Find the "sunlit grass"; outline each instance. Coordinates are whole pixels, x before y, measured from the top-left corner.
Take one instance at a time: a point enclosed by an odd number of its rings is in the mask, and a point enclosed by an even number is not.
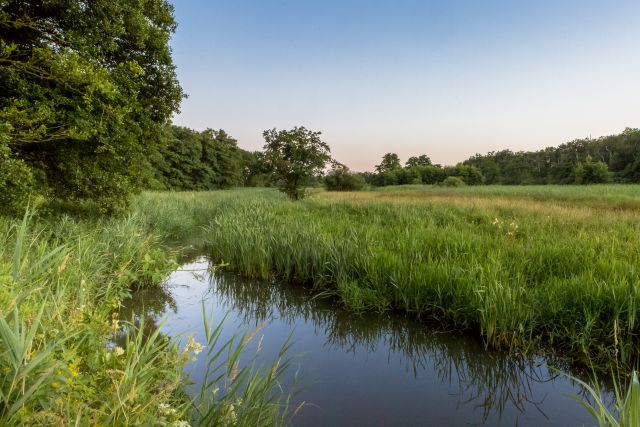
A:
[[[191,194],[145,194],[139,201],[139,210],[174,230],[199,228],[201,241],[215,260],[229,262],[232,269],[248,277],[277,277],[309,286],[335,296],[353,310],[399,310],[458,329],[479,333],[490,347],[529,352],[551,349],[604,366],[614,359],[631,365],[638,357],[638,313],[640,277],[640,223],[634,207],[640,203],[639,186],[545,187],[471,187],[448,189],[423,185],[354,193],[315,192],[310,199],[297,203],[289,202],[272,190],[249,190]]]
[[[174,253],[161,245],[158,235],[148,229],[140,214],[106,220],[75,220],[66,216],[55,220],[37,220],[29,211],[22,220],[0,219],[0,425],[199,425],[201,415],[205,420],[202,425],[247,425],[257,417],[266,425],[283,424],[286,414],[286,396],[278,397],[273,389],[285,364],[278,368],[252,369],[244,367],[234,389],[217,396],[208,388],[197,398],[188,396],[185,390],[189,380],[182,367],[195,356],[188,349],[180,349],[178,342],[162,335],[159,328],[147,328],[143,321],[134,323],[118,322],[116,310],[134,287],[156,286],[175,268]],[[236,404],[233,410],[235,422],[229,421],[230,413],[211,409],[225,407],[232,398]],[[217,335],[212,332],[208,336],[211,351],[218,351],[214,341]],[[216,363],[233,363],[234,359],[225,353]],[[243,346],[236,346],[234,356],[243,351]],[[244,398],[249,407],[238,400]]]

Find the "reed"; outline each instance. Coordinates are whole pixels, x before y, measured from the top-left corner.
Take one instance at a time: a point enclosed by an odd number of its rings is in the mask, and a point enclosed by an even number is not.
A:
[[[602,388],[596,376],[590,384],[575,377],[569,377],[574,381],[581,385],[587,393],[586,397],[574,396],[596,421],[600,427],[635,427],[640,425],[640,383],[638,380],[637,370],[633,370],[625,388],[622,383],[614,378],[613,391],[614,389],[614,399],[612,404],[608,404],[602,392]]]
[[[235,418],[246,425],[251,418],[257,417],[266,425],[282,424],[287,410],[276,397],[277,377],[286,364],[273,368],[245,367],[233,388],[222,397],[204,393],[196,400],[185,392],[189,379],[183,368],[194,356],[189,347],[162,335],[160,327],[146,325],[143,318],[134,323],[119,322],[116,310],[134,287],[157,286],[175,267],[175,252],[162,244],[160,236],[148,228],[145,219],[138,213],[106,220],[79,220],[64,216],[55,220],[38,218],[30,210],[20,221],[0,217],[0,425],[222,425],[229,424],[229,413],[203,409],[225,407],[233,398]],[[233,353],[217,359],[219,363],[236,361],[244,346],[237,346]],[[204,413],[204,422],[200,421],[199,413]],[[214,342],[215,333],[208,337]]]
[[[638,316],[640,276],[640,222],[637,218],[640,200],[637,186],[546,187],[493,187],[449,189],[424,186],[355,193],[318,192],[305,202],[289,202],[271,190],[241,190],[207,193],[169,194],[144,194],[136,207],[148,218],[163,218],[162,224],[179,235],[181,228],[198,229],[199,239],[215,261],[229,263],[232,269],[246,277],[277,278],[305,285],[334,296],[352,310],[402,311],[452,328],[480,333],[489,347],[528,352],[553,349],[605,368],[614,359],[630,366],[638,359]]]

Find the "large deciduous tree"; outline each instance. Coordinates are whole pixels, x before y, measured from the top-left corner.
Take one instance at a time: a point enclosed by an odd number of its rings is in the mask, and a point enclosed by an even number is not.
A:
[[[164,124],[178,108],[183,95],[177,80],[168,42],[176,27],[172,6],[165,0],[0,0],[0,151],[4,160],[0,161],[0,186],[13,184],[12,171],[29,175],[34,188],[53,198],[98,200],[105,211],[122,207],[130,194],[140,188],[145,178],[149,176],[147,157]]]
[[[321,173],[330,159],[330,150],[327,144],[320,139],[321,132],[310,131],[303,127],[296,127],[291,130],[283,130],[279,131],[275,129],[264,131],[263,136],[265,140],[264,151],[264,159],[277,180],[279,189],[294,200],[302,199],[305,195],[305,187],[310,178]]]

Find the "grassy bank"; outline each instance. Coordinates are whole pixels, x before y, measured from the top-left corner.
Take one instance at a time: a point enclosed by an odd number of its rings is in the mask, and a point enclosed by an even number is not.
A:
[[[142,214],[135,212],[128,217],[105,220],[75,220],[68,217],[53,219],[26,217],[22,220],[0,218],[0,425],[155,425],[182,426],[202,423],[206,425],[271,425],[284,422],[283,411],[278,397],[272,393],[285,362],[277,369],[257,371],[248,366],[239,367],[235,362],[247,341],[241,337],[225,342],[218,340],[216,324],[208,327],[206,349],[191,341],[184,346],[141,324],[129,324],[117,321],[117,308],[135,287],[159,286],[168,273],[176,267],[175,254],[160,242],[168,240],[149,227]],[[202,350],[208,361],[208,381],[198,397],[188,397],[184,391],[187,380],[181,368]],[[221,380],[226,386],[215,394]],[[215,355],[220,349],[228,358]]]
[[[206,245],[212,256],[245,276],[264,278],[276,276],[332,293],[353,310],[399,310],[452,327],[481,334],[490,347],[533,352],[542,348],[553,349],[603,365],[614,359],[631,365],[638,357],[640,266],[640,186],[599,186],[491,187],[452,189],[417,186],[356,193],[318,193],[304,202],[294,203],[269,190],[239,190],[211,193],[145,194],[137,206],[152,227],[163,230],[176,237],[198,229],[193,238]]]
[[[200,348],[194,344],[183,347],[159,334],[144,335],[144,326],[119,324],[113,316],[122,300],[137,286],[157,286],[175,265],[173,249],[178,245],[207,250],[217,260],[246,276],[264,278],[277,276],[333,295],[353,310],[395,310],[482,336],[490,347],[532,352],[552,348],[608,369],[611,360],[631,364],[638,360],[638,326],[640,239],[639,186],[442,188],[419,186],[355,193],[316,192],[308,201],[291,202],[274,190],[247,189],[197,193],[145,193],[137,198],[129,217],[104,220],[53,218],[0,219],[0,424],[179,425],[199,419],[218,424],[284,423],[284,412],[271,392],[277,384],[277,372],[268,369],[258,372],[244,366],[239,375],[234,360],[214,358],[215,326],[204,354],[211,358],[211,386],[194,400],[183,393],[186,379],[180,369]],[[236,356],[245,339],[220,344]],[[212,393],[219,381],[232,385],[233,392]]]

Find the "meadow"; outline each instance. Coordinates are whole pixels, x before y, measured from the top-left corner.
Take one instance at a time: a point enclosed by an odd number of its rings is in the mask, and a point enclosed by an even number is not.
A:
[[[119,305],[137,287],[158,286],[174,267],[181,248],[199,252],[243,276],[284,280],[311,288],[321,297],[332,298],[354,311],[396,311],[448,330],[462,331],[481,338],[488,348],[531,354],[552,352],[571,357],[577,363],[607,371],[614,365],[629,369],[637,363],[640,256],[640,186],[601,185],[595,186],[465,187],[409,186],[350,193],[315,191],[305,200],[294,202],[272,189],[240,189],[210,192],[144,193],[136,197],[129,216],[107,219],[91,219],[69,216],[48,217],[45,212],[30,212],[22,219],[0,219],[0,337],[5,344],[0,352],[0,424],[32,424],[137,425],[152,423],[183,425],[204,420],[221,424],[272,425],[286,422],[286,402],[274,396],[279,371],[243,367],[239,374],[235,362],[247,338],[240,336],[234,342],[216,343],[216,327],[209,328],[205,354],[212,360],[210,385],[195,400],[184,393],[186,379],[180,368],[203,349],[195,343],[181,344],[158,333],[145,334],[144,325],[124,324],[116,318]],[[216,397],[212,388],[223,379],[233,387]],[[228,351],[210,353],[221,345]]]
[[[174,240],[188,234],[216,260],[244,276],[264,279],[272,277],[305,285],[355,310],[399,311],[450,329],[468,331],[482,337],[488,347],[524,353],[554,352],[570,356],[577,362],[607,369],[612,362],[632,367],[638,358],[638,330],[640,238],[640,186],[599,185],[595,186],[494,186],[451,188],[428,186],[389,187],[374,191],[347,193],[316,192],[303,202],[291,202],[271,189],[248,189],[202,193],[147,193],[138,199],[138,209],[149,222],[149,228],[161,229]]]

